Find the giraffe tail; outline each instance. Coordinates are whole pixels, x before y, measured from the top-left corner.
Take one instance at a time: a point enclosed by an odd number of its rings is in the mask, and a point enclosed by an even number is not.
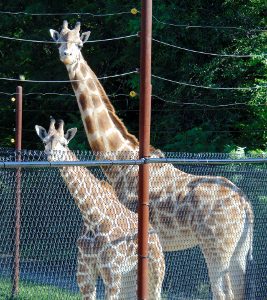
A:
[[[248,233],[250,236],[250,244],[246,259],[245,282],[245,300],[254,300],[256,299],[255,294],[255,263],[253,259],[253,253],[252,255],[253,249],[253,229],[254,217],[253,212],[251,206],[249,202],[246,202],[246,209],[245,207],[247,217],[248,225]]]

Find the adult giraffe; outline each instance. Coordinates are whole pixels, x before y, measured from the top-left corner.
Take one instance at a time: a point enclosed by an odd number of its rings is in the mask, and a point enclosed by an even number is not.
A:
[[[246,268],[252,259],[253,224],[254,220],[253,212],[249,202],[241,190],[224,177],[197,176],[185,173],[169,164],[152,164],[150,170],[150,222],[158,233],[164,251],[175,251],[200,246],[205,258],[208,269],[213,298],[217,300],[243,300],[246,296]],[[90,32],[85,32],[80,35],[80,23],[78,22],[73,30],[69,29],[67,21],[63,21],[63,29],[60,33],[50,28],[50,33],[54,41],[58,42],[60,60],[65,64],[75,93],[89,143],[93,151],[98,151],[102,153],[101,157],[107,159],[138,158],[139,143],[136,137],[130,134],[122,122],[118,117],[101,84],[82,56],[81,49],[84,43],[88,40]],[[106,176],[116,191],[121,202],[132,209],[137,206],[138,168],[134,166],[114,167],[108,169],[103,167]],[[153,154],[155,157],[164,156],[161,151],[155,150]]]

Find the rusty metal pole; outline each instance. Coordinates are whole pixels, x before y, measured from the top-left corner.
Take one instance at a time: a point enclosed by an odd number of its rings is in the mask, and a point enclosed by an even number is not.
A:
[[[146,158],[150,156],[150,134],[151,112],[151,55],[152,33],[152,0],[142,0],[141,21],[141,31],[140,76],[140,109],[139,130],[140,132],[139,137],[140,143],[139,154],[139,158]],[[149,164],[139,165],[139,194],[138,217],[138,281],[137,296],[138,300],[143,300],[148,299],[148,241],[149,219]]]
[[[15,298],[17,296],[19,289],[19,280],[20,258],[20,221],[21,199],[21,170],[19,167],[16,171],[16,193],[15,216],[15,238],[13,258],[13,275],[12,294],[11,298]],[[17,85],[16,92],[16,135],[15,140],[16,156],[16,160],[19,161],[21,160],[21,153],[20,153],[22,146],[22,87]]]

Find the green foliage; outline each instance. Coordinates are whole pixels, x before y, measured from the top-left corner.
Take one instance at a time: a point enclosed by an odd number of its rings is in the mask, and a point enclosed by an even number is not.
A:
[[[153,4],[153,15],[161,21],[176,24],[227,26],[239,28],[228,29],[168,26],[153,19],[153,34],[154,38],[179,46],[200,51],[223,54],[252,54],[261,55],[251,58],[229,58],[198,54],[169,47],[153,42],[153,73],[173,80],[215,87],[248,87],[258,85],[258,89],[251,91],[213,90],[194,88],[153,79],[153,94],[159,96],[153,98],[152,126],[151,141],[155,146],[167,150],[198,152],[196,151],[227,151],[226,145],[237,145],[250,149],[266,149],[267,116],[266,95],[266,74],[266,54],[266,31],[250,30],[266,26],[265,11],[265,1],[261,0],[236,1],[232,0],[218,1],[163,1],[155,0]],[[116,16],[94,17],[89,15],[53,16],[1,15],[0,28],[1,35],[19,38],[41,40],[50,40],[48,29],[60,29],[65,18],[72,27],[78,19],[82,24],[82,31],[91,30],[91,39],[101,39],[137,33],[140,29],[140,15],[125,14]],[[22,74],[26,79],[45,80],[67,80],[68,76],[64,65],[59,61],[57,48],[53,44],[31,43],[0,39],[0,77],[18,78]],[[68,127],[78,127],[79,131],[72,147],[78,149],[88,149],[87,143],[75,98],[68,96],[40,96],[33,95],[24,97],[23,134],[23,148],[42,148],[34,131],[34,124],[47,125],[50,115],[64,119]],[[133,38],[124,40],[87,44],[83,48],[84,57],[98,76],[117,74],[133,70],[139,66],[139,38]],[[22,11],[30,13],[47,13],[80,12],[105,13],[127,11],[134,7],[140,10],[140,2],[119,1],[115,0],[99,1],[28,1],[1,1],[0,6],[1,11]],[[130,131],[138,136],[138,117],[139,99],[126,96],[111,97],[112,103]],[[13,146],[9,140],[14,137],[15,115],[13,111],[15,105],[8,95],[0,94],[1,107],[0,130],[1,146]],[[132,90],[139,91],[139,79],[137,75],[131,75],[101,81],[108,94],[128,94]],[[22,83],[25,93],[43,92],[73,93],[70,83],[61,84],[29,83]],[[16,83],[0,80],[0,92],[15,93]],[[232,103],[244,103],[236,105]]]
[[[211,132],[209,131],[206,131],[201,128],[196,127],[189,130],[183,133],[176,135],[174,139],[174,143],[168,145],[164,148],[168,151],[183,149],[183,151],[188,152],[208,152],[206,151],[216,152],[217,148],[221,145],[217,145],[222,141]]]
[[[11,294],[11,281],[4,279],[0,279],[0,298],[7,300],[34,300],[38,299],[47,300],[53,299],[58,300],[78,300],[82,298],[78,295],[80,294],[69,293],[59,288],[54,287],[49,285],[39,285],[22,281],[20,281],[19,290],[18,296],[14,298],[9,297]]]

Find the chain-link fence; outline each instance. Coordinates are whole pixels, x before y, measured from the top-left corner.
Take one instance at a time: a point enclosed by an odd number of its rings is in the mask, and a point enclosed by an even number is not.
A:
[[[117,285],[121,284],[120,299],[135,299],[136,285],[137,255],[136,251],[137,239],[137,197],[138,165],[107,165],[102,169],[98,167],[74,167],[48,168],[34,167],[21,169],[20,268],[20,285],[19,296],[23,299],[82,299],[82,295],[93,293],[92,285],[96,287],[96,299],[104,299],[104,290],[110,289],[110,293],[116,293]],[[265,163],[257,163],[205,164],[198,162],[186,164],[187,159],[226,159],[230,157],[225,154],[188,154],[168,153],[165,157],[185,159],[185,163],[172,165],[164,160],[164,163],[151,164],[150,219],[151,217],[149,262],[151,299],[157,299],[159,290],[163,299],[212,299],[211,278],[215,269],[207,267],[208,256],[217,254],[220,249],[230,248],[231,243],[235,245],[234,254],[238,247],[243,234],[247,229],[244,222],[248,217],[242,210],[247,203],[251,204],[254,214],[254,227],[253,252],[254,262],[252,276],[254,280],[256,299],[264,300],[267,296],[266,268],[267,194],[266,181],[267,169]],[[16,169],[8,168],[1,165],[0,172],[0,238],[0,299],[8,299],[11,293],[14,245],[16,188]],[[20,158],[23,162],[29,161],[33,162],[47,160],[41,151],[22,151]],[[11,162],[16,160],[16,154],[13,150],[0,149],[0,162]],[[102,155],[85,152],[76,152],[76,157],[81,161],[93,161]],[[136,153],[120,155],[120,159],[137,159]],[[230,281],[242,285],[243,278],[237,276]],[[229,215],[234,214],[235,218],[228,222],[224,217],[224,211]],[[211,224],[212,220],[211,216],[217,216],[217,223]],[[185,209],[180,213],[180,206],[175,206],[175,200]],[[204,246],[204,241],[208,240],[209,253]],[[209,224],[214,230],[209,231],[203,224]],[[165,265],[165,274],[162,251],[159,240],[164,251]],[[249,245],[241,249],[249,254]],[[206,197],[212,208],[202,201]],[[230,180],[234,185],[218,176],[222,176]],[[228,251],[226,256],[219,257],[227,260]],[[236,229],[242,224],[240,232]],[[203,234],[199,238],[200,228]],[[230,202],[229,198],[234,199],[234,203]],[[228,285],[224,282],[225,290]]]

